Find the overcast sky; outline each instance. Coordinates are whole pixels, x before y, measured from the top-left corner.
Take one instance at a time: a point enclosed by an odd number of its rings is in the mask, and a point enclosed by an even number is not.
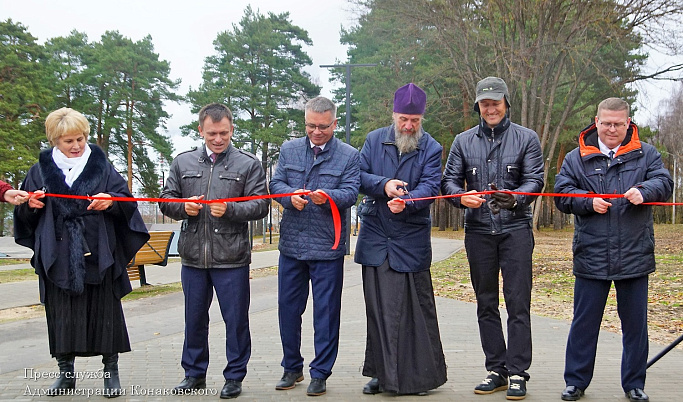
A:
[[[328,70],[318,66],[346,60],[346,48],[339,43],[340,27],[350,28],[355,22],[355,15],[346,0],[220,0],[216,1],[200,0],[189,1],[165,0],[0,0],[0,20],[5,21],[9,18],[26,26],[41,44],[52,37],[67,36],[74,29],[87,34],[90,41],[99,41],[102,34],[108,30],[117,30],[123,35],[135,41],[151,34],[154,46],[161,59],[169,61],[171,66],[171,79],[182,79],[179,93],[184,95],[190,86],[196,88],[200,83],[204,58],[215,53],[212,42],[219,32],[229,30],[241,19],[248,3],[262,14],[289,12],[291,22],[308,31],[314,46],[303,48],[313,60],[313,65],[307,70],[315,83],[323,87],[322,95],[330,97],[332,88]],[[659,102],[670,93],[673,84],[669,82],[639,84],[640,96],[635,121],[640,124],[648,123],[659,109]],[[167,125],[177,153],[185,150],[197,142],[180,136],[179,127],[193,120],[188,104],[167,104],[166,110],[172,116]],[[650,68],[672,62],[669,57],[651,57]]]

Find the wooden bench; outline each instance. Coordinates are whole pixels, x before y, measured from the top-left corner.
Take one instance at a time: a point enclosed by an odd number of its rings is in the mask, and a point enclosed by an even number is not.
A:
[[[140,280],[140,286],[150,285],[146,281],[146,277],[144,267],[145,264],[151,264],[163,266],[167,266],[169,248],[174,235],[174,231],[149,231],[150,238],[140,249],[129,263],[127,269],[130,280]]]

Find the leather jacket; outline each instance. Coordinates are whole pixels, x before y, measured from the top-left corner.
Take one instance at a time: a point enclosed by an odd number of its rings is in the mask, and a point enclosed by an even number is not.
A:
[[[534,131],[511,122],[507,116],[495,128],[488,127],[482,118],[480,125],[457,135],[452,144],[441,183],[442,194],[460,194],[472,190],[481,191],[490,190],[489,184],[494,183],[498,189],[503,189],[522,192],[539,193],[543,187],[543,158],[538,136]],[[502,209],[499,214],[493,214],[486,202],[478,208],[467,208],[465,215],[465,230],[470,233],[489,234],[494,235],[531,227],[532,214],[530,205],[536,197],[515,194],[517,204],[512,210]],[[448,199],[453,205],[463,208],[458,197]]]
[[[235,268],[249,265],[251,261],[251,251],[247,221],[261,219],[267,215],[270,202],[266,199],[227,203],[226,213],[220,218],[213,217],[206,203],[197,216],[187,216],[183,203],[169,202],[159,202],[163,214],[175,220],[182,220],[181,231],[178,243],[178,251],[181,257],[182,264],[196,268]],[[179,154],[172,162],[169,176],[159,198],[186,198],[203,195],[206,200],[259,195],[267,195],[267,190],[265,173],[259,160],[253,155],[230,145],[225,152],[217,156],[214,164],[207,155],[205,146]]]

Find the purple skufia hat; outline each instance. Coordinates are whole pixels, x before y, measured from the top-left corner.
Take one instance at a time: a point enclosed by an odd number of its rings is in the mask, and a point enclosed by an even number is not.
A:
[[[426,104],[426,94],[421,88],[412,83],[409,83],[396,90],[394,97],[394,103],[393,112],[397,113],[415,115],[424,115]]]

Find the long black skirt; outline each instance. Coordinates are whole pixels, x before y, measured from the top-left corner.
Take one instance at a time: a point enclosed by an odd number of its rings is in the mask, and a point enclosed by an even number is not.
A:
[[[378,378],[380,386],[385,391],[408,394],[426,391],[439,387],[447,381],[446,367],[439,330],[430,271],[425,271],[414,273],[403,273],[392,270],[386,261],[379,267],[363,266],[362,271],[367,320],[367,337],[363,375]]]
[[[44,280],[45,292],[45,307],[47,322],[50,352],[53,357],[64,355],[87,356],[104,355],[127,352],[131,349],[122,307],[121,300],[113,295],[111,271],[109,269],[103,281],[100,285],[86,285],[83,293],[79,295],[72,295],[48,280]]]

